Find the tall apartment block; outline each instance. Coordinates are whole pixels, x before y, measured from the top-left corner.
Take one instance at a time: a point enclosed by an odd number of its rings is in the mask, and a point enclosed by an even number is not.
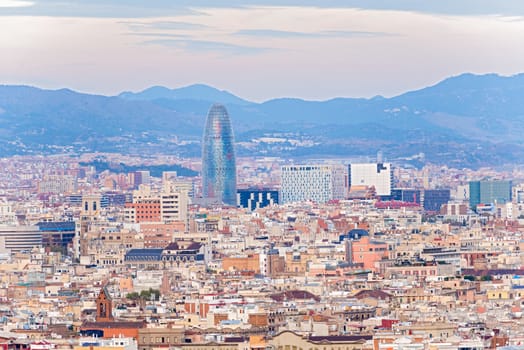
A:
[[[346,173],[344,165],[287,165],[281,167],[281,180],[280,199],[281,203],[288,203],[306,201],[312,201],[320,203],[324,203],[330,200],[339,199],[344,199],[346,195],[345,179]]]
[[[391,192],[393,181],[393,175],[392,168],[390,163],[357,163],[348,165],[348,181],[349,187],[354,186],[363,186],[374,187],[377,196],[387,197],[391,196]]]

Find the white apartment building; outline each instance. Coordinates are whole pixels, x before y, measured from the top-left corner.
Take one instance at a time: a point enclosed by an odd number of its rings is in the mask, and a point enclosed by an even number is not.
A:
[[[54,193],[56,194],[71,193],[75,192],[77,188],[77,183],[76,179],[72,176],[68,175],[48,175],[38,183],[38,193]]]
[[[320,203],[324,203],[330,200],[339,199],[343,199],[346,197],[345,176],[345,166],[337,164],[329,165],[290,165],[282,166],[281,171],[281,185],[280,194],[281,204],[305,201],[312,201]]]
[[[22,251],[29,251],[33,248],[38,247],[42,247],[42,233],[37,226],[22,226],[0,225],[0,251],[5,251],[6,249],[14,253]]]
[[[381,196],[390,196],[392,187],[393,177],[392,167],[390,163],[359,163],[355,164],[350,164],[348,172],[349,176],[349,186],[374,186],[375,188],[376,195]]]

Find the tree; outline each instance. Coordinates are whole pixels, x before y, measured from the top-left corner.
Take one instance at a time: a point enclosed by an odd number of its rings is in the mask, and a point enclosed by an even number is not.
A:
[[[136,301],[139,300],[148,301],[152,300],[155,301],[159,300],[160,296],[160,291],[156,289],[150,288],[148,289],[150,290],[143,290],[139,293],[137,292],[132,292],[127,294],[125,298]]]
[[[155,289],[150,288],[149,290],[144,290],[140,292],[140,298],[144,299],[145,300],[159,300],[160,295],[160,291]]]
[[[136,300],[138,300],[140,297],[139,293],[135,292],[130,292],[132,293],[128,293],[126,296],[127,299]]]

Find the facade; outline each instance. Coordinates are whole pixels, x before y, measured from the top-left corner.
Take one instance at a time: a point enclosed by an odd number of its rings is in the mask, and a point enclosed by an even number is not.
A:
[[[22,251],[28,251],[35,247],[42,247],[42,233],[38,226],[0,226],[0,246],[2,242],[6,247],[0,247],[0,251],[3,248],[7,249],[14,253]]]
[[[163,191],[171,193],[176,192],[186,192],[189,198],[194,198],[195,190],[194,182],[192,179],[180,178],[173,175],[174,172],[163,172],[162,183],[163,187]]]
[[[125,208],[126,219],[130,222],[140,223],[143,222],[161,222],[161,206],[160,199],[156,198],[157,199],[145,199],[138,201],[134,203],[126,203]]]
[[[126,222],[141,223],[165,223],[167,224],[180,222],[186,225],[188,216],[188,205],[189,203],[188,190],[185,186],[178,186],[173,182],[169,182],[166,186],[166,182],[160,191],[153,191],[150,186],[140,186],[139,190],[133,191],[133,203],[126,203],[125,208],[124,215]]]
[[[237,204],[239,207],[246,208],[252,210],[259,208],[261,208],[279,203],[278,191],[273,189],[261,189],[255,188],[253,189],[241,189],[237,190]]]
[[[80,345],[73,346],[73,350],[137,350],[138,348],[136,339],[129,337],[121,337],[108,339],[93,337],[85,337],[80,340]]]
[[[280,198],[282,203],[287,203],[307,201],[311,201],[319,203],[324,203],[331,200],[344,199],[346,194],[345,179],[345,170],[343,165],[288,165],[281,168],[281,183]]]
[[[392,200],[393,200],[412,203],[421,204],[421,190],[415,189],[393,189],[391,192]]]
[[[131,177],[134,188],[138,188],[140,185],[145,184],[149,184],[150,182],[150,172],[148,171],[136,171],[132,173],[131,172]]]
[[[361,236],[358,240],[354,240],[350,242],[351,256],[351,263],[356,264],[360,264],[366,269],[375,270],[375,262],[389,258],[388,257],[388,245],[384,242],[373,240],[368,236]]]
[[[438,212],[444,204],[448,203],[450,199],[450,189],[435,189],[433,190],[424,190],[424,201],[423,206],[425,211],[433,211]]]
[[[303,336],[291,331],[284,331],[271,338],[269,342],[274,350],[289,350],[294,349],[299,350],[312,349],[335,350],[343,349],[346,350],[358,350],[362,349],[365,342],[370,340],[374,337],[370,334],[343,335],[331,336],[319,336],[305,335]]]
[[[391,195],[391,191],[393,180],[392,168],[390,163],[362,163],[358,164],[350,164],[348,171],[348,182],[349,186],[373,186],[375,187],[376,196],[385,196],[387,197]]]
[[[441,207],[440,212],[441,215],[454,216],[463,216],[467,215],[468,211],[468,209],[467,204],[461,203],[447,203]]]
[[[187,241],[179,240],[170,244],[162,250],[162,261],[164,261],[166,265],[172,266],[177,265],[181,263],[192,262],[196,262],[207,263],[210,258],[210,252],[207,246],[199,242]]]
[[[42,180],[38,183],[38,193],[71,193],[77,190],[77,184],[76,180],[73,176],[67,175],[48,175]]]
[[[169,224],[159,223],[140,223],[140,231],[143,236],[144,242],[144,248],[163,248],[175,240],[175,233],[185,231],[185,224],[182,222],[174,222]]]
[[[101,206],[104,207],[122,207],[125,205],[126,201],[126,196],[124,193],[112,192],[107,192],[102,195],[101,200]]]
[[[213,198],[225,204],[235,206],[236,204],[236,164],[234,146],[234,136],[229,116],[225,107],[219,104],[214,104],[209,111],[205,126],[202,145],[202,194],[204,198]]]
[[[101,207],[101,195],[99,194],[90,194],[88,195],[83,195],[82,198],[82,213],[81,213],[83,217],[93,217],[99,215]]]
[[[165,327],[145,328],[139,329],[139,350],[152,350],[160,348],[169,348],[170,346],[179,345],[184,343],[184,327],[174,327]]]
[[[475,210],[478,204],[483,204],[506,203],[511,201],[512,187],[511,181],[491,180],[487,180],[483,181],[473,181],[469,182],[470,194],[470,207]]]
[[[233,270],[240,271],[250,271],[254,273],[260,273],[260,256],[257,252],[257,254],[251,254],[243,256],[238,256],[224,257],[222,260],[222,267],[224,271],[229,271]]]
[[[66,252],[69,245],[73,244],[73,240],[76,234],[76,226],[75,222],[71,221],[65,221],[61,222],[55,221],[50,222],[40,222],[36,224],[42,234],[42,245],[45,247],[53,247],[62,249],[63,252]]]
[[[188,196],[187,192],[162,192],[160,196],[160,200],[161,218],[163,223],[184,222],[184,224],[187,220],[188,200]]]

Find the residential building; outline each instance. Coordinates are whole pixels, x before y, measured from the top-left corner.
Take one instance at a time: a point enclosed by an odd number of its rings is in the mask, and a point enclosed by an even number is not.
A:
[[[278,190],[274,189],[269,189],[249,188],[247,189],[237,189],[237,206],[248,209],[253,210],[271,205],[279,204],[279,194]]]
[[[281,171],[281,182],[280,197],[282,203],[289,203],[305,201],[311,201],[320,203],[324,203],[331,200],[344,199],[346,194],[345,181],[345,169],[343,165],[330,164],[332,165],[290,165],[282,166]]]
[[[387,197],[391,196],[391,192],[393,181],[393,175],[392,168],[390,163],[356,163],[348,165],[348,183],[350,187],[355,186],[371,186],[375,187],[375,192],[377,196],[381,196]]]

